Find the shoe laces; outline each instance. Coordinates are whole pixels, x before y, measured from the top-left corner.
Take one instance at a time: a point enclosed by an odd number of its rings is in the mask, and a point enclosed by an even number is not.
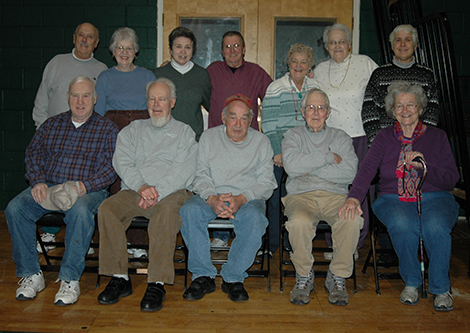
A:
[[[335,283],[335,288],[338,290],[346,290],[345,279],[346,278],[339,277],[332,274],[333,279]]]
[[[454,298],[452,294],[448,291],[444,293],[439,295],[436,295],[436,298],[440,296],[441,297],[448,297],[452,299],[453,300]]]
[[[24,288],[31,286],[33,283],[33,276],[26,276],[28,277],[23,277],[18,281],[18,285],[22,286]]]
[[[73,281],[66,282],[68,281],[61,280],[57,279],[59,280],[56,280],[56,284],[59,281],[61,281],[61,285],[59,289],[58,293],[66,294],[67,292],[71,291],[75,292],[74,285],[72,282]]]
[[[298,289],[306,289],[307,287],[307,285],[312,278],[313,276],[313,267],[312,269],[309,273],[309,275],[305,276],[297,275],[296,277],[296,281],[295,288]]]

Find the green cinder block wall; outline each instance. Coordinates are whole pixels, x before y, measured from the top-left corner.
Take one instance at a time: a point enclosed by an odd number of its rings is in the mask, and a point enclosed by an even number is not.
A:
[[[141,50],[136,63],[145,68],[152,69],[156,67],[157,29],[157,0],[1,0],[0,6],[0,210],[4,210],[9,201],[27,186],[24,176],[24,152],[34,133],[35,129],[31,116],[35,96],[41,80],[43,69],[49,60],[56,54],[72,52],[72,35],[77,25],[85,21],[93,23],[100,30],[100,44],[94,56],[111,67],[114,63],[108,49],[109,40],[115,29],[122,26],[129,26],[135,29],[139,37]],[[464,0],[453,1],[435,0],[422,0],[425,14],[438,10],[445,10],[450,18],[455,44],[460,46],[456,48],[459,64],[459,73],[463,76],[470,76],[470,44],[466,42],[470,32],[470,1]],[[370,0],[361,0],[361,40],[360,53],[366,54],[379,62],[379,52]]]
[[[100,30],[100,42],[95,54],[96,58],[111,67],[115,64],[108,49],[110,38],[115,29],[122,26],[129,26],[137,31],[141,49],[136,62],[140,66],[151,69],[156,68],[157,28],[157,0],[6,0],[2,0],[0,6],[0,158],[0,210],[4,210],[11,199],[28,186],[24,178],[24,152],[35,131],[31,115],[36,93],[41,81],[43,69],[50,59],[57,54],[71,52],[73,45],[73,34],[77,25],[83,22],[91,22]]]

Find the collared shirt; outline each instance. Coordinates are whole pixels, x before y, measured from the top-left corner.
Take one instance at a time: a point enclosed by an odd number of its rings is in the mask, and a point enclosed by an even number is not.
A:
[[[117,175],[112,166],[112,161],[118,130],[117,126],[109,120],[93,112],[90,118],[81,126],[77,128],[72,124],[71,110],[48,119],[37,131],[26,151],[25,163],[26,167],[26,178],[29,182],[31,187],[39,183],[61,184],[67,181],[82,181],[87,189],[87,193],[101,190],[110,186],[117,177]]]
[[[258,98],[263,99],[266,93],[266,91],[272,80],[265,70],[258,65],[250,62],[243,61],[243,65],[233,73],[229,66],[223,61],[216,61],[207,67],[211,82],[212,90],[209,115],[209,128],[217,126],[222,124],[222,112],[226,99],[232,95],[240,93],[250,98],[253,106],[254,115],[251,127],[257,130],[259,129],[257,118],[258,118]]]

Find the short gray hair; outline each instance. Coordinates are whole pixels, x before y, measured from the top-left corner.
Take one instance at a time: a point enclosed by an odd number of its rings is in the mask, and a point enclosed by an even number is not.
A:
[[[391,33],[389,37],[389,40],[391,44],[391,45],[393,49],[393,44],[396,34],[402,31],[404,31],[407,33],[411,33],[411,34],[415,47],[418,43],[418,33],[416,27],[415,29],[412,25],[406,24],[402,24],[404,25],[398,25]]]
[[[140,49],[139,48],[139,43],[138,38],[136,33],[132,28],[126,27],[121,27],[117,29],[116,29],[111,37],[109,49],[112,54],[113,52],[116,47],[117,42],[125,40],[128,40],[132,42],[134,46],[135,53],[138,53]]]
[[[412,94],[414,95],[419,108],[420,108],[424,111],[427,105],[428,100],[425,92],[423,88],[420,84],[416,84],[405,81],[393,81],[389,86],[387,90],[388,92],[385,98],[385,108],[387,115],[391,118],[395,118],[394,115],[395,100],[397,96],[402,93]]]
[[[161,77],[154,81],[148,82],[146,86],[146,97],[148,100],[149,96],[149,90],[153,85],[158,83],[162,83],[166,84],[169,88],[171,93],[171,99],[175,99],[176,97],[176,88],[173,82],[167,78]]]
[[[350,29],[348,27],[341,23],[336,23],[331,26],[327,26],[325,29],[323,33],[323,40],[325,48],[329,47],[328,46],[329,40],[329,33],[336,30],[341,30],[345,32],[348,42],[348,43],[351,48],[352,42],[352,37]]]
[[[313,93],[318,93],[322,95],[325,98],[326,106],[329,110],[330,106],[330,103],[328,95],[323,91],[322,90],[317,88],[312,88],[314,89],[310,89],[304,96],[301,103],[301,108],[304,109],[305,109],[307,101],[310,95],[315,94]]]
[[[86,76],[82,75],[76,77],[70,82],[67,93],[70,93],[71,87],[76,83],[87,81],[90,82],[93,88],[93,96],[96,96],[95,84],[93,80]]]

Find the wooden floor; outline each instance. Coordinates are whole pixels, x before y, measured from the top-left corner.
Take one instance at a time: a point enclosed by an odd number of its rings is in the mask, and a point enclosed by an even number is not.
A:
[[[34,301],[19,301],[14,298],[18,280],[15,276],[15,266],[11,258],[11,242],[3,213],[0,211],[0,259],[1,263],[0,284],[0,331],[45,332],[262,332],[453,332],[470,332],[470,279],[467,274],[470,237],[467,222],[459,222],[454,232],[453,251],[450,274],[454,297],[454,310],[447,313],[435,312],[432,307],[432,297],[420,300],[416,306],[407,306],[400,303],[399,296],[404,284],[401,280],[381,280],[382,295],[376,295],[372,269],[368,269],[365,275],[361,271],[370,242],[359,251],[360,257],[357,263],[358,293],[352,293],[352,280],[347,281],[351,304],[344,307],[329,305],[327,294],[323,287],[324,279],[317,278],[310,304],[303,306],[292,305],[289,301],[289,294],[294,284],[294,278],[290,277],[285,281],[283,294],[279,290],[278,256],[272,262],[272,291],[267,293],[267,279],[252,277],[244,281],[251,300],[243,303],[233,303],[220,290],[221,279],[217,278],[217,290],[200,301],[187,301],[182,298],[184,279],[177,275],[174,286],[165,286],[167,293],[163,309],[153,313],[141,312],[139,305],[146,288],[146,277],[142,275],[131,275],[134,291],[131,296],[122,299],[116,304],[108,306],[100,305],[96,298],[110,279],[103,276],[101,286],[96,288],[96,273],[84,273],[81,282],[81,295],[77,304],[71,306],[61,307],[53,305],[54,296],[58,289],[57,272],[45,272],[46,288]]]

